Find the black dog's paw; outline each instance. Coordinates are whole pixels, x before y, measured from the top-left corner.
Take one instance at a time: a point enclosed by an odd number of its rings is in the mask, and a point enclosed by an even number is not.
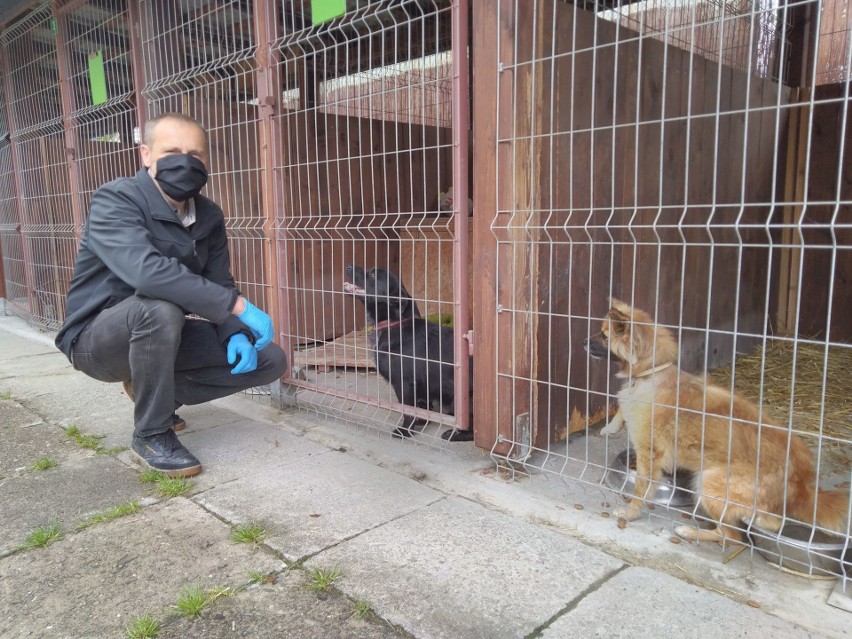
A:
[[[392,437],[399,438],[407,438],[412,437],[413,433],[410,428],[398,427],[392,433]]]
[[[472,441],[474,437],[473,429],[465,430],[450,429],[441,434],[441,438],[448,441]]]

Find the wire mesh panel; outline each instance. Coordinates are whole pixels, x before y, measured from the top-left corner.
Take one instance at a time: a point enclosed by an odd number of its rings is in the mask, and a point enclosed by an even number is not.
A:
[[[410,426],[414,417],[434,422],[422,434],[425,442],[458,422],[453,399],[457,373],[469,356],[453,343],[469,320],[466,308],[467,285],[455,272],[459,236],[467,233],[469,205],[455,198],[454,127],[467,128],[467,122],[452,121],[454,56],[459,54],[452,48],[453,4],[445,1],[349,2],[340,16],[314,16],[308,2],[285,1],[278,4],[283,34],[273,43],[280,104],[275,120],[284,149],[275,167],[281,216],[276,219],[283,283],[282,296],[289,310],[288,340],[294,349],[294,384],[301,386],[300,401],[324,412],[345,417],[384,432],[393,430],[404,412],[403,426]]]
[[[65,51],[68,68],[71,108],[67,118],[71,126],[79,183],[77,189],[80,211],[87,211],[93,192],[102,185],[118,177],[133,175],[138,170],[139,162],[133,132],[136,121],[136,104],[128,13],[125,0],[90,0],[63,17],[60,26],[65,32]]]
[[[852,367],[850,213],[848,83],[814,88],[825,8],[819,3],[731,2],[500,2],[493,8],[477,5],[495,21],[483,30],[500,36],[493,54],[484,34],[477,44],[482,92],[483,141],[493,134],[491,182],[476,184],[475,200],[493,198],[494,287],[480,310],[494,347],[494,372],[482,371],[498,426],[492,454],[509,462],[627,495],[634,500],[617,511],[620,518],[662,517],[687,539],[754,543],[772,561],[807,575],[852,575],[849,532],[852,467],[852,406],[843,387]],[[488,115],[488,90],[494,91],[497,112]],[[651,502],[671,508],[646,509]]]
[[[8,130],[4,127],[0,141],[0,244],[0,254],[3,260],[3,275],[5,279],[5,289],[6,307],[17,315],[26,317],[29,313],[29,303],[24,261],[22,253],[22,239],[19,228],[18,205],[12,161],[12,149],[8,137]],[[2,96],[2,87],[0,87],[0,96]]]
[[[267,279],[268,245],[263,233],[266,215],[263,209],[260,146],[258,135],[258,100],[255,86],[257,69],[253,2],[245,0],[185,3],[175,0],[144,0],[140,5],[143,29],[142,42],[145,77],[144,94],[149,115],[172,111],[182,112],[197,118],[208,131],[210,177],[204,193],[223,208],[228,228],[232,270],[238,287],[250,300],[268,309],[271,303]]]
[[[23,261],[24,279],[29,295],[29,305],[26,311],[18,304],[13,303],[10,309],[45,327],[57,328],[64,317],[64,301],[76,247],[62,118],[63,113],[57,61],[57,24],[48,6],[35,11],[2,33],[7,80],[7,100],[11,139],[15,161],[16,181],[21,239],[20,256]]]

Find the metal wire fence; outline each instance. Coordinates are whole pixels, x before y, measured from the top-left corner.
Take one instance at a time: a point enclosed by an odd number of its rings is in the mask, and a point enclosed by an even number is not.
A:
[[[848,187],[848,84],[813,88],[822,38],[811,50],[783,26],[795,23],[792,6],[775,3],[647,2],[581,11],[561,2],[536,2],[534,10],[501,0],[492,12],[499,50],[476,69],[494,93],[493,148],[495,180],[475,190],[475,201],[493,191],[494,295],[478,308],[493,339],[496,382],[489,390],[500,429],[492,454],[511,467],[550,474],[668,506],[677,493],[677,508],[639,511],[636,502],[615,511],[624,522],[638,516],[661,519],[689,539],[722,539],[711,531],[720,519],[729,538],[747,537],[783,566],[811,575],[829,573],[849,578],[849,487],[852,476],[852,412],[841,382],[852,363],[847,315],[851,192]],[[797,63],[804,68],[802,89],[777,82]],[[808,11],[816,35],[824,6],[798,2],[795,11]],[[589,340],[603,349],[597,362],[584,347]],[[613,297],[648,313],[645,317],[609,301]],[[671,335],[673,354],[662,352]],[[628,449],[636,470],[624,464]],[[817,484],[836,494],[817,493]]]

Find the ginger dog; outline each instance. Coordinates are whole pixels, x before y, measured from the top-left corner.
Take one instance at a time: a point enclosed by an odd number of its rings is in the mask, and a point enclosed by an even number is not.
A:
[[[638,518],[652,482],[659,481],[663,472],[673,472],[675,467],[695,473],[693,489],[701,507],[717,524],[716,530],[702,530],[686,525],[676,527],[675,533],[686,539],[743,542],[743,528],[750,523],[774,532],[781,528],[783,516],[847,534],[849,492],[818,490],[811,451],[801,438],[781,426],[754,403],[700,377],[678,370],[678,343],[669,329],[657,325],[647,313],[614,299],[603,323],[599,340],[587,340],[587,350],[595,357],[613,357],[620,365],[619,376],[627,381],[618,394],[619,410],[606,432],[616,432],[624,423],[636,456],[636,477],[634,495],[626,507],[619,509],[618,516],[631,520]]]

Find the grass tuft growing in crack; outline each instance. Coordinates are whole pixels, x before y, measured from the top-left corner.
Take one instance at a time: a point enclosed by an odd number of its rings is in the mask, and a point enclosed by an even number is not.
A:
[[[128,639],[153,639],[158,635],[160,628],[160,623],[150,615],[146,615],[132,619],[126,628],[125,632]]]
[[[174,606],[181,615],[187,618],[192,619],[198,617],[204,609],[214,602],[216,599],[234,594],[234,590],[227,587],[221,587],[208,590],[204,590],[201,586],[194,586],[184,588],[180,591],[177,602]]]
[[[59,464],[55,461],[49,457],[44,457],[31,464],[30,469],[33,471],[44,471],[55,467]]]
[[[8,390],[1,393],[0,394],[0,400],[10,400],[12,399],[12,395],[11,391]]]
[[[189,491],[193,487],[193,482],[184,478],[170,478],[164,473],[155,470],[147,469],[140,474],[139,481],[144,484],[152,484],[156,487],[157,497],[173,497],[181,495]]]
[[[337,566],[330,569],[317,568],[310,571],[309,574],[311,580],[308,586],[309,589],[317,591],[323,591],[331,587],[342,575],[341,571]]]
[[[353,607],[353,616],[359,619],[362,619],[371,612],[371,608],[370,604],[363,600],[359,599],[354,602]]]
[[[141,511],[141,506],[138,501],[133,501],[115,506],[115,507],[93,515],[88,518],[77,526],[78,531],[84,529],[93,525],[109,521]]]
[[[32,530],[28,535],[22,547],[24,549],[32,549],[45,547],[62,538],[62,532],[58,523],[53,522],[45,526],[40,526]]]
[[[126,450],[127,447],[105,448],[100,444],[100,440],[104,439],[106,435],[95,435],[83,433],[77,426],[73,425],[64,429],[66,435],[74,440],[77,445],[81,448],[92,450],[99,454],[114,454]]]
[[[269,533],[264,526],[258,523],[246,523],[248,524],[239,525],[234,528],[231,533],[231,540],[236,543],[249,544],[257,546],[261,544],[265,539],[269,537]]]

